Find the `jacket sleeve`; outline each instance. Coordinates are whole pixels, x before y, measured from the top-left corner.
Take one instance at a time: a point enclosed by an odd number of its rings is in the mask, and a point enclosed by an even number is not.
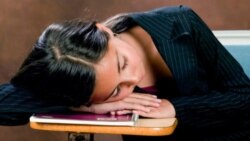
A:
[[[25,124],[29,122],[29,118],[33,113],[37,113],[58,112],[64,112],[68,111],[68,108],[64,106],[56,105],[52,103],[47,103],[35,97],[29,92],[21,88],[16,87],[11,84],[4,84],[0,85],[0,125],[20,125]]]
[[[190,128],[194,128],[198,129],[222,127],[228,124],[232,125],[233,123],[242,124],[249,119],[250,107],[250,81],[239,64],[232,56],[223,46],[216,38],[208,27],[195,12],[188,8],[187,7],[184,13],[188,24],[192,32],[192,37],[197,53],[202,64],[205,70],[208,75],[208,78],[211,84],[208,92],[204,94],[198,94],[187,96],[181,96],[170,99],[174,106],[176,110],[176,115],[179,120],[179,126]],[[237,123],[236,120],[241,121]]]

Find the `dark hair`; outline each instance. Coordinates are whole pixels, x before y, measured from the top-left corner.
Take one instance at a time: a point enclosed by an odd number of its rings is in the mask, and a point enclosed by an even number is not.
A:
[[[114,32],[116,33],[120,33],[128,30],[133,27],[137,25],[137,24],[129,15],[133,13],[121,13],[109,18],[102,23],[109,28]]]
[[[93,67],[93,64],[98,62],[106,52],[109,35],[104,31],[98,29],[95,22],[86,23],[78,21],[73,21],[56,24],[52,24],[44,31],[35,44],[33,49],[26,59],[17,73],[11,80],[11,83],[17,86],[25,88],[29,90],[36,95],[37,95],[46,100],[60,104],[71,106],[77,106],[87,104],[93,91],[95,80],[95,71]]]

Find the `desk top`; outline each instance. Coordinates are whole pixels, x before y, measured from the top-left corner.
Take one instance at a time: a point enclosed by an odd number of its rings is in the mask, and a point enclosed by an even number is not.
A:
[[[56,131],[72,132],[79,133],[89,133],[110,134],[115,134],[132,135],[153,136],[158,136],[171,135],[174,131],[177,125],[177,119],[175,118],[168,118],[166,119],[139,119],[136,124],[135,126],[106,126],[86,125],[66,124],[58,124],[42,123],[30,122],[30,124],[31,128],[39,130]]]

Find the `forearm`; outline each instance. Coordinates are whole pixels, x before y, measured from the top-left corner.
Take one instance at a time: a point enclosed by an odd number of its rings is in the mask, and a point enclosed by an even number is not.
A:
[[[238,62],[232,57],[215,37],[207,26],[193,11],[189,10],[186,14],[186,18],[188,19],[194,46],[199,62],[199,68],[202,72],[202,73],[198,82],[192,86],[194,90],[187,94],[169,99],[176,109],[176,115],[179,121],[179,126],[190,128],[205,128],[225,126],[228,124],[233,124],[236,119],[239,119],[244,121],[249,118],[250,108],[250,79],[246,76]]]
[[[29,117],[32,115],[29,113],[1,113],[0,118],[0,125],[7,126],[14,126],[27,124],[29,121]]]
[[[29,116],[33,114],[33,113],[58,112],[64,112],[68,111],[68,108],[64,106],[50,104],[43,101],[39,99],[34,97],[32,94],[25,90],[20,88],[17,88],[10,84],[2,84],[4,85],[0,85],[0,124],[3,125],[15,125],[24,124],[28,122],[29,120]]]
[[[174,105],[176,112],[176,116],[179,121],[179,125],[186,128],[195,128],[197,129],[214,127],[219,127],[223,126],[227,124],[233,124],[235,120],[245,120],[249,118],[250,108],[250,94],[243,94],[228,92],[222,93],[214,91],[204,95],[181,97],[177,97],[169,100]]]

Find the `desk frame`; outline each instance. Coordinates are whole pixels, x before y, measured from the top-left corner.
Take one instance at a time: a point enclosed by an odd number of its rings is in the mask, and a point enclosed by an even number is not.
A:
[[[44,123],[30,122],[30,124],[31,128],[39,130],[55,131],[59,131],[68,132],[69,134],[69,140],[73,141],[72,138],[74,135],[78,136],[82,139],[84,139],[80,141],[86,141],[88,140],[93,141],[93,134],[99,134],[97,133],[104,134],[118,134],[129,135],[150,136],[162,136],[171,135],[174,131],[177,125],[177,121],[176,118],[171,118],[167,119],[139,119],[136,124],[135,126],[106,126],[88,125],[84,125],[64,124],[58,124]],[[79,141],[81,140],[76,140]]]

